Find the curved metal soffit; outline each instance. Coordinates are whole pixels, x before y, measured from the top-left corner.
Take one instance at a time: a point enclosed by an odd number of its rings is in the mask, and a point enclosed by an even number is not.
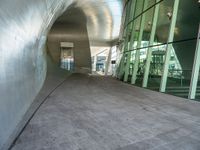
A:
[[[67,8],[73,4],[77,7],[80,7],[87,16],[89,37],[91,39],[96,39],[101,38],[102,40],[109,41],[118,37],[121,16],[122,2],[121,0],[1,0],[0,3],[0,74],[0,149],[6,142],[27,110],[42,86],[46,76],[46,53],[45,46],[47,34],[55,21],[59,16],[65,12]]]

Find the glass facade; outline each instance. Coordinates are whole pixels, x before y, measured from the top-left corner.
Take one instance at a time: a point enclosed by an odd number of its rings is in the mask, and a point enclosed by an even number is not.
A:
[[[118,65],[117,73],[117,77],[126,82],[142,87],[171,94],[177,96],[188,98],[191,87],[192,86],[191,81],[193,70],[195,52],[198,48],[198,31],[200,20],[200,10],[198,1],[192,0],[193,1],[183,0],[127,0],[124,9],[125,9],[124,13],[125,19],[122,23],[122,35],[119,44],[119,50],[122,54],[120,65]],[[200,98],[200,81],[198,81],[196,99]]]

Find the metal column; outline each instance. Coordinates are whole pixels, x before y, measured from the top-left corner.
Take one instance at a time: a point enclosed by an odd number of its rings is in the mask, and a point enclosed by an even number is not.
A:
[[[155,7],[153,20],[152,25],[151,33],[150,37],[149,46],[152,46],[154,42],[155,39],[156,29],[158,18],[160,5],[159,1],[161,0],[156,0],[156,4],[157,3]],[[147,60],[145,66],[145,71],[143,80],[143,84],[142,87],[147,87],[149,74],[151,60],[152,58],[152,47],[149,47],[147,51]]]
[[[135,56],[135,61],[133,71],[131,82],[131,84],[135,84],[137,75],[138,68],[140,57],[140,50],[137,49],[141,47],[141,45],[143,34],[144,28],[146,16],[146,13],[144,13],[141,18],[140,27],[139,36],[138,40],[136,53]],[[147,9],[148,1],[149,0],[144,0],[143,9],[143,11]]]
[[[105,70],[105,74],[106,76],[110,73],[109,72],[111,61],[111,59],[112,55],[111,57],[112,53],[112,48],[110,48],[108,52],[106,63]]]
[[[166,88],[167,78],[168,74],[169,64],[171,53],[172,46],[171,42],[173,42],[174,36],[174,32],[176,24],[178,10],[179,2],[181,0],[175,0],[174,3],[173,11],[172,15],[172,19],[169,32],[168,42],[166,50],[165,60],[164,65],[162,78],[161,79],[160,92],[165,92]]]
[[[199,24],[199,29],[198,33],[197,44],[196,50],[194,58],[194,62],[193,67],[191,80],[189,94],[188,98],[191,99],[195,99],[197,86],[199,74],[200,64],[200,26]]]
[[[133,48],[134,37],[135,31],[135,23],[134,21],[130,24],[131,28],[131,37],[129,46],[127,50],[127,62],[125,68],[124,82],[127,82],[128,80],[129,70],[130,66],[131,52],[130,50]],[[130,17],[131,15],[130,21],[134,19],[136,7],[137,0],[133,1],[132,2],[131,8],[131,12]]]
[[[121,77],[122,74],[123,76],[124,69],[124,65],[125,55],[124,54],[126,53],[124,53],[127,49],[128,41],[128,37],[129,33],[128,28],[124,28],[126,29],[123,31],[123,36],[125,36],[125,41],[123,43],[122,54],[123,52],[122,57],[120,63],[118,75],[119,80]],[[127,6],[126,13],[125,22],[124,23],[125,27],[127,26],[129,19],[130,11],[130,7],[132,6],[128,5]]]
[[[94,57],[93,70],[93,71],[97,71],[96,70],[97,57],[96,55],[92,56]]]

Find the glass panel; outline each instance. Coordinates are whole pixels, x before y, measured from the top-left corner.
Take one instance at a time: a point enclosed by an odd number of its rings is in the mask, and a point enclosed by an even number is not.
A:
[[[111,63],[110,61],[111,65],[110,63],[111,67],[110,65],[111,69],[111,75],[114,76],[115,76],[116,69],[117,65],[116,67],[117,57],[117,47],[115,46],[114,45],[111,49]]]
[[[60,67],[63,69],[70,70],[68,71],[73,70],[74,63],[73,48],[61,47],[61,60]]]
[[[143,14],[143,15],[147,15],[145,17],[145,21],[143,35],[142,39],[141,46],[142,49],[138,49],[140,52],[140,58],[138,70],[137,75],[136,85],[141,86],[142,86],[143,76],[144,76],[145,66],[147,55],[147,49],[149,48],[147,48],[149,44],[151,29],[152,20],[153,20],[154,7],[153,7]]]
[[[180,0],[180,2],[174,35],[174,39],[171,46],[171,55],[169,64],[168,77],[166,91],[167,93],[186,98],[188,97],[190,83],[193,64],[196,47],[196,42],[199,23],[200,22],[199,7],[198,3],[195,1]],[[152,49],[152,58],[150,66],[150,70],[148,84],[148,88],[154,90],[158,91],[159,90],[163,69],[167,43],[172,16],[173,10],[174,0],[163,0],[160,4],[157,27],[156,28],[156,33],[153,45],[151,45]],[[145,13],[146,17],[145,24],[141,46],[139,49],[140,53],[140,58],[138,70],[137,75],[136,85],[141,86],[142,80],[143,80],[144,68],[147,56],[147,50],[150,45],[149,44],[151,29],[152,22],[155,5],[156,0],[148,0],[147,12],[142,12],[144,0],[137,0],[136,5],[135,16],[134,21],[135,25],[134,29],[134,47],[130,49],[131,51],[131,58],[129,72],[129,82],[130,82],[134,67],[136,50],[140,27],[141,18]],[[196,99],[200,99],[200,78],[199,78],[197,90],[197,94]],[[126,52],[124,61],[126,64],[127,54]]]
[[[102,55],[98,55],[97,57],[96,70],[98,72],[102,73],[103,74],[105,70],[105,68],[106,56]]]
[[[136,9],[135,16],[138,16],[142,13],[144,0],[137,0],[136,7]]]
[[[172,48],[172,52],[169,66],[169,70],[167,83],[166,92],[173,95],[181,97],[188,98],[190,82],[191,80],[191,76],[196,46],[196,42],[199,23],[200,19],[200,15],[196,15],[199,13],[199,8],[196,2],[197,1],[180,1],[175,31],[174,34],[174,42]],[[197,89],[197,97],[198,95],[199,89],[198,91]]]
[[[145,21],[145,25],[143,35],[142,41],[149,41],[150,40],[150,36],[152,27],[153,16],[154,12],[154,7],[152,8],[145,13],[146,17]],[[148,45],[145,44],[140,46],[145,47]]]
[[[134,66],[135,56],[136,50],[135,50],[137,46],[138,36],[140,28],[140,25],[141,17],[138,18],[134,20],[135,24],[135,28],[132,30],[134,30],[133,34],[134,32],[134,39],[133,48],[131,50],[131,56],[129,69],[129,73],[128,82],[131,82],[131,79],[133,71]]]
[[[172,12],[173,8],[174,0],[165,0],[161,2],[160,1],[160,6],[158,18],[158,21],[156,29],[156,34],[154,40],[154,44],[153,42],[154,47],[152,49],[152,60],[150,66],[150,70],[148,84],[148,88],[149,88],[153,90],[159,91],[159,90],[161,79],[164,63],[165,54],[166,50],[166,44],[168,40],[169,30],[170,25],[171,21],[171,17],[170,16]]]
[[[156,1],[157,0],[148,0],[148,4],[147,9],[148,9],[153,6],[155,5]]]
[[[131,51],[131,58],[130,63],[130,67],[129,71],[130,69],[129,73],[130,77],[129,75],[129,80],[127,81],[131,82],[131,79],[133,71],[134,63],[135,59],[135,55],[136,51]],[[136,47],[136,41],[134,44],[134,47]]]
[[[174,39],[175,41],[180,40],[195,38],[196,40],[197,36],[197,32],[199,27],[200,17],[200,13],[199,6],[195,0],[193,1],[186,1],[180,0],[179,8],[178,13],[176,27],[174,35],[175,37]]]
[[[171,15],[173,8],[173,1],[175,0],[165,0],[160,3],[160,8],[159,13],[157,26],[155,38],[155,42],[164,43],[166,43],[168,39],[170,23],[171,23],[171,18],[168,16]]]
[[[189,89],[191,77],[193,62],[194,55],[196,44],[196,40],[188,40],[190,41],[186,41],[178,43],[173,43],[171,51],[172,51],[169,66],[168,78],[167,82],[166,93],[168,93],[177,96],[188,98]]]
[[[157,42],[153,43],[160,46],[156,46],[152,47],[152,59],[150,65],[149,77],[148,84],[148,88],[152,89],[153,90],[159,91],[160,84],[161,80],[161,77],[163,69],[165,54],[166,49],[166,45],[161,43],[155,43]]]

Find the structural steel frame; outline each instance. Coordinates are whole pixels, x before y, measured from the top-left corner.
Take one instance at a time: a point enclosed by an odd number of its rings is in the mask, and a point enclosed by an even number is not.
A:
[[[133,46],[135,41],[135,37],[136,31],[135,32],[136,24],[135,22],[136,18],[141,17],[140,24],[139,35],[137,41],[137,45],[136,49],[134,65],[132,74],[131,85],[136,83],[139,62],[140,60],[140,53],[141,45],[146,17],[146,11],[148,4],[148,0],[144,0],[143,3],[142,13],[136,17],[136,13],[137,5],[138,0],[126,0],[126,14],[123,29],[123,37],[124,41],[121,43],[123,44],[122,51],[122,55],[118,74],[118,78],[124,75],[123,81],[127,83],[130,70],[131,57],[133,50]],[[176,26],[178,10],[179,6],[180,0],[174,0],[173,10],[172,12],[171,20],[169,31],[168,39],[166,45],[166,50],[164,63],[160,86],[159,91],[164,93],[166,90],[167,81],[169,69],[169,64],[171,55],[172,45],[174,38],[174,34]],[[145,69],[142,85],[142,87],[146,88],[148,87],[148,83],[150,68],[152,57],[152,51],[155,39],[158,20],[160,7],[160,3],[164,0],[156,0],[155,5],[151,29],[150,37],[147,52],[146,58]],[[190,85],[188,99],[195,99],[196,93],[199,74],[200,66],[200,23],[199,25],[199,29],[198,33],[197,44],[194,59],[192,74]],[[125,63],[126,60],[126,65]]]
[[[200,67],[200,23],[199,25],[199,29],[197,39],[197,44],[194,58],[194,62],[193,67],[191,80],[189,94],[188,98],[191,99],[195,99],[197,87],[198,80]]]

